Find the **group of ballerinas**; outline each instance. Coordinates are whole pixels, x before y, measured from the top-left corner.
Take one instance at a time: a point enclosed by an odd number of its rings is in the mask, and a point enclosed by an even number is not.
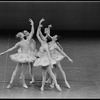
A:
[[[57,42],[58,38],[58,35],[51,36],[50,33],[50,27],[53,27],[50,25],[48,25],[48,27],[44,29],[45,37],[42,33],[41,28],[43,27],[42,22],[46,20],[43,18],[42,18],[39,23],[36,34],[37,38],[39,41],[41,45],[38,51],[36,48],[36,42],[32,38],[35,32],[34,31],[34,23],[32,19],[29,19],[31,26],[31,32],[29,32],[25,30],[22,32],[17,33],[16,37],[20,38],[20,41],[16,43],[13,47],[1,53],[0,54],[1,55],[13,50],[18,47],[18,52],[14,54],[10,55],[11,60],[17,62],[16,68],[15,69],[12,74],[12,76],[10,82],[7,87],[8,88],[10,88],[16,75],[20,69],[20,68],[22,69],[20,74],[20,78],[22,81],[23,86],[24,88],[28,88],[27,83],[26,85],[25,78],[26,70],[28,67],[29,73],[30,75],[32,80],[29,82],[32,83],[35,81],[34,78],[33,69],[32,71],[33,66],[36,67],[40,67],[42,72],[42,85],[40,89],[41,91],[45,91],[44,90],[45,83],[51,83],[50,86],[52,88],[54,88],[55,85],[58,91],[62,91],[61,87],[60,86],[57,82],[57,74],[52,70],[58,68],[61,72],[63,76],[65,83],[68,89],[70,86],[68,82],[67,83],[66,75],[61,66],[61,65],[60,61],[65,57],[67,57],[70,62],[73,62],[73,60],[67,56],[67,55],[64,51],[61,45]]]

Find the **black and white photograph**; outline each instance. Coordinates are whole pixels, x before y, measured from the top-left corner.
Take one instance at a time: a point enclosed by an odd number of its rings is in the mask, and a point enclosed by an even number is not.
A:
[[[23,98],[27,99],[31,98],[34,99],[38,98],[41,99],[45,98],[46,99],[66,99],[73,98],[73,99],[80,98],[78,99],[85,98],[94,99],[100,98],[100,2],[98,1],[0,1],[0,98]]]

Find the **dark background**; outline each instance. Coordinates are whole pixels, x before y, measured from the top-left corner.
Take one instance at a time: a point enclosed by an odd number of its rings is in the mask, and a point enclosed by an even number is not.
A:
[[[30,31],[31,26],[30,25],[29,18],[31,18],[34,20],[35,26],[35,32],[36,32],[40,19],[44,17],[45,18],[45,22],[43,24],[45,29],[45,26],[46,28],[48,24],[52,24],[51,35],[57,34],[61,36],[63,38],[68,38],[66,39],[72,38],[76,39],[77,38],[91,38],[96,39],[100,37],[99,35],[100,33],[100,2],[83,2],[79,1],[81,2],[0,2],[0,29],[2,36],[3,36],[8,33],[10,33],[13,38],[16,33],[17,35],[17,32],[22,31],[25,29],[29,31]]]

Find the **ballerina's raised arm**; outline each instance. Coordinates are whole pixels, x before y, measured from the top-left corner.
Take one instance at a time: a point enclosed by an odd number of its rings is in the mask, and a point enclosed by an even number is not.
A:
[[[50,34],[50,28],[52,27],[51,23],[49,26],[48,24],[48,30],[47,28],[48,34],[48,35],[52,40],[52,36]]]
[[[50,35],[50,27],[52,27],[51,23],[49,26],[48,24],[48,28],[45,28],[45,33],[48,34],[44,37],[47,38],[49,36],[52,40],[53,38],[54,37]],[[57,42],[56,42],[59,47],[63,50],[63,47]],[[44,36],[42,35],[41,33],[42,37]]]
[[[39,35],[41,31],[41,27],[43,27],[41,23],[46,19],[42,18],[39,23],[38,29],[37,30],[37,34],[36,35],[40,43],[43,43],[43,41],[40,37]]]
[[[42,18],[39,23],[38,30],[37,29],[37,34],[36,34],[39,41],[40,41],[41,45],[43,44],[44,40],[41,39],[39,35],[41,30],[42,24],[41,23],[46,19]],[[48,55],[51,67],[52,66],[53,68],[52,63],[51,56],[48,49],[48,44],[45,49]]]
[[[30,23],[31,21],[31,27],[32,25],[31,30],[31,31],[28,37],[26,37],[30,40],[34,34],[34,23],[32,19],[29,19]]]
[[[42,33],[40,33],[40,34],[43,39],[45,39],[49,36],[52,40],[52,36],[50,34],[50,27],[52,27],[51,23],[49,26],[48,24],[48,28],[45,28],[45,33],[47,33],[46,37],[45,35],[44,37]]]

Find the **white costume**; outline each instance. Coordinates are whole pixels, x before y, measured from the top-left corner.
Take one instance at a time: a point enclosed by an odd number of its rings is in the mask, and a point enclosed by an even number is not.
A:
[[[49,44],[49,47],[50,53],[53,60],[58,61],[62,60],[65,56],[60,53],[56,48],[57,48],[57,46],[56,42],[51,42],[53,41],[49,42],[48,46]]]
[[[27,53],[28,54],[24,53],[18,53],[10,55],[10,57],[13,61],[23,63],[28,62],[32,62],[37,58],[33,55],[35,54],[31,52]]]
[[[31,50],[31,46],[30,49],[29,48],[28,53],[23,53],[21,52],[21,48],[18,49],[18,53],[10,55],[10,57],[13,61],[23,63],[28,62],[32,62],[36,59],[35,55],[36,57],[36,53],[37,51],[36,50],[34,51]],[[33,39],[32,38],[32,40],[33,40]]]
[[[45,49],[48,48],[48,44],[46,43],[42,46],[41,46],[37,54],[38,57],[40,57],[36,59],[33,65],[34,66],[45,66],[50,65],[49,57],[48,54]],[[56,60],[55,62],[52,58],[51,61],[51,63],[54,64],[56,64]]]

